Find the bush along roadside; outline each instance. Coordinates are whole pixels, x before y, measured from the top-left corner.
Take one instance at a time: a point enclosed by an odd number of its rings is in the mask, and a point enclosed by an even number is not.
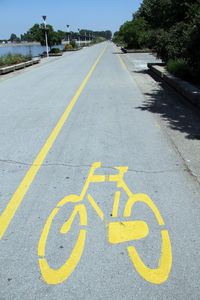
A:
[[[53,48],[48,52],[53,54],[57,54],[61,53],[61,50],[59,48]]]
[[[49,52],[49,56],[62,56],[62,51],[58,48],[51,48],[51,50]]]
[[[194,80],[199,83],[200,71],[200,0],[158,0],[143,0],[137,12],[133,14],[132,20],[128,21],[121,25],[120,29],[114,35],[113,40],[116,44],[121,45],[128,49],[142,49],[147,48],[152,49],[156,52],[158,57],[162,59],[168,66],[168,70],[180,78]]]
[[[78,46],[75,40],[71,40],[69,44],[65,44],[65,46],[63,50],[64,52],[67,51],[72,51],[80,49],[82,47],[78,47]]]
[[[194,84],[199,84],[198,80],[197,79],[197,74],[196,74],[194,69],[188,64],[188,62],[183,59],[179,59],[175,60],[169,60],[166,65],[167,70],[172,74],[177,77],[185,81],[187,81]]]
[[[0,68],[8,66],[10,66],[24,62],[26,62],[32,59],[32,55],[26,55],[24,56],[20,54],[14,54],[8,53],[8,54],[1,56],[0,57]]]

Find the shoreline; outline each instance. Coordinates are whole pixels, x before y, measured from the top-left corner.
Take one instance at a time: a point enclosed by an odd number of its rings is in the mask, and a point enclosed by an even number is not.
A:
[[[40,45],[40,43],[38,42],[23,42],[19,43],[4,43],[6,44],[0,43],[0,47],[5,47],[20,46],[29,46]]]
[[[15,46],[13,47],[18,46],[34,46],[36,45],[41,46],[40,42],[23,42],[19,43],[4,43],[6,44],[0,43],[0,47],[11,47]],[[60,45],[64,45],[68,43],[68,41],[65,41],[63,40]],[[85,43],[85,41],[80,41],[81,44]],[[77,42],[78,44],[78,41]],[[56,45],[55,46],[56,48]]]

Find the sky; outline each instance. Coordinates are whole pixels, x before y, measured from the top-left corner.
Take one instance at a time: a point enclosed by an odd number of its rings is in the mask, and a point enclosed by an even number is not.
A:
[[[14,0],[0,0],[0,39],[9,39],[11,34],[14,33],[18,36],[26,32],[36,23],[43,23],[42,15],[47,15],[47,23],[53,26],[54,30],[61,30],[66,31],[67,29],[66,25],[70,25],[70,31],[78,31],[78,28],[83,29],[88,29],[98,31],[111,30],[113,33],[118,30],[121,25],[125,22],[132,19],[132,14],[136,12],[143,0],[81,0]]]

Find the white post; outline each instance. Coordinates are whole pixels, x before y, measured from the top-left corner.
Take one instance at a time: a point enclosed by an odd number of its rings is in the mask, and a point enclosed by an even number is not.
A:
[[[46,16],[42,16],[43,20],[44,20],[45,30],[45,37],[46,47],[47,57],[49,57],[48,48],[48,41],[47,36],[46,23]]]

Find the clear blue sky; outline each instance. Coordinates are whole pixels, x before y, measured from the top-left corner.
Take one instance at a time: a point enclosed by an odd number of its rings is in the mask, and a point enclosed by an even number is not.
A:
[[[101,30],[111,30],[113,33],[118,30],[120,25],[121,25],[126,21],[132,19],[132,15],[139,7],[142,1],[143,0],[66,0],[0,0],[0,39],[9,39],[11,33],[15,33],[18,36],[24,33],[36,23],[42,23],[42,15],[47,15],[47,23],[52,25],[55,30],[61,30],[66,31],[66,24],[70,24],[70,30],[77,31],[78,28],[83,29],[88,29],[100,31]]]

